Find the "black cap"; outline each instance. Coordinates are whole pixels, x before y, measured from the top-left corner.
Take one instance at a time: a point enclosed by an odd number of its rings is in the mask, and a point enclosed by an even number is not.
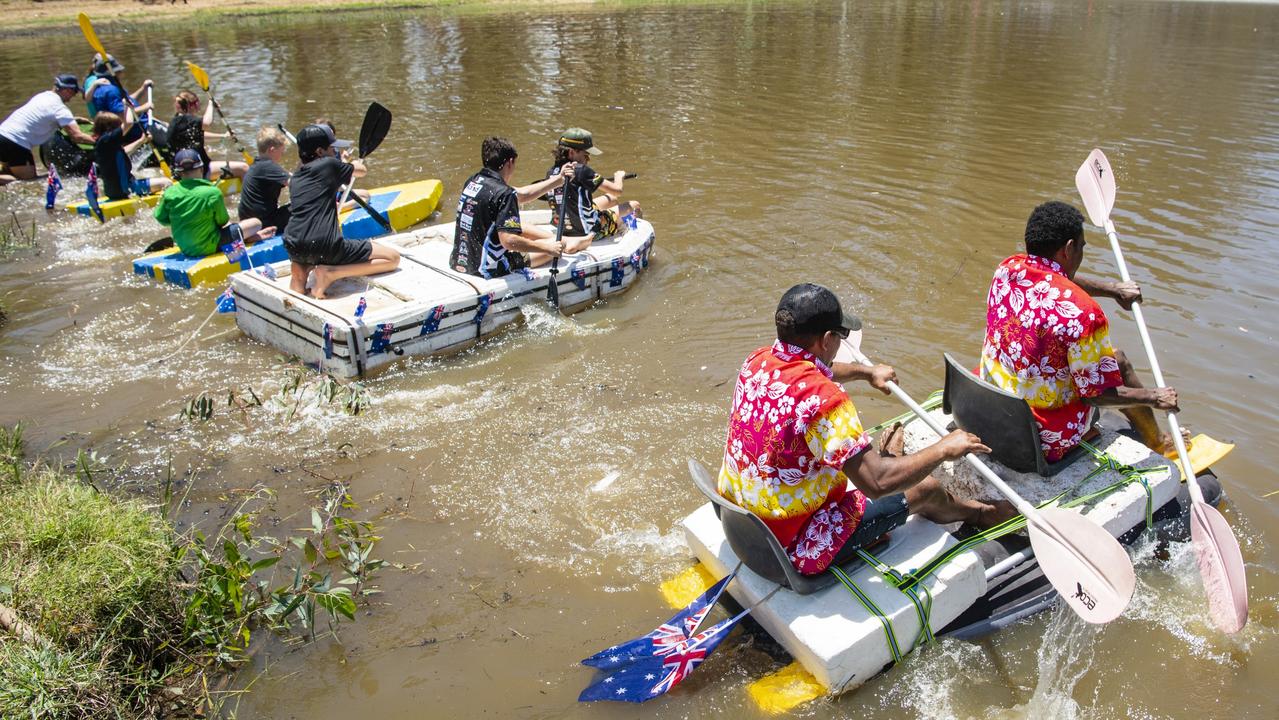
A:
[[[55,76],[54,83],[55,87],[59,89],[64,89],[79,90],[80,86],[78,78],[74,74],[66,73]]]
[[[301,129],[297,134],[296,139],[299,155],[303,160],[307,160],[315,156],[318,151],[331,146],[340,148],[351,147],[351,142],[347,140],[338,140],[331,129],[326,125],[311,124]]]
[[[849,332],[861,329],[862,325],[859,318],[844,311],[836,295],[826,287],[811,283],[803,283],[790,288],[780,300],[774,317],[780,335],[815,335],[830,331],[840,331],[845,335]]]

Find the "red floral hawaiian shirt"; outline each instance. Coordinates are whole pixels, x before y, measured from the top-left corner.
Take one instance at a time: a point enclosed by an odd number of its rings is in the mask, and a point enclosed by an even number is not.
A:
[[[851,486],[842,470],[844,462],[869,447],[870,439],[864,434],[855,406],[824,363],[804,349],[779,342],[751,353],[743,365],[736,385],[724,459],[717,483],[720,494],[761,517],[786,549],[792,562],[801,573],[814,574],[824,571],[861,521],[867,500]]]
[[[980,367],[982,378],[1027,400],[1039,425],[1041,445],[1047,459],[1054,462],[1079,443],[1087,429],[1091,409],[1084,401],[1123,383],[1108,332],[1108,320],[1099,305],[1064,273],[1056,261],[1023,253],[1004,260],[996,271],[988,295],[987,327]]]

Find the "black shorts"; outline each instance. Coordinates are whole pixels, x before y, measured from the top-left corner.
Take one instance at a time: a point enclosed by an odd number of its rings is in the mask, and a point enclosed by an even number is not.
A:
[[[242,242],[243,238],[242,230],[239,223],[231,223],[220,228],[219,231],[220,242],[221,246],[228,246],[238,240]]]
[[[311,266],[322,265],[347,265],[368,262],[371,257],[372,244],[369,240],[340,239],[336,242],[319,248],[300,247],[286,237],[284,245],[290,260],[301,265]]]
[[[5,137],[0,135],[0,165],[6,167],[35,166],[35,160],[32,151]]]
[[[870,545],[889,532],[903,525],[909,517],[909,511],[904,494],[899,493],[871,501],[867,499],[864,513],[860,524],[837,553],[832,564],[842,565],[857,557],[856,550]]]

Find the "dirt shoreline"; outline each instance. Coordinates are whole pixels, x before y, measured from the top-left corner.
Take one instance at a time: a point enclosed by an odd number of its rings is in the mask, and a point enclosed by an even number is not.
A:
[[[325,11],[387,11],[403,9],[473,9],[568,8],[618,4],[616,0],[303,0],[297,3],[286,0],[116,0],[89,4],[75,0],[0,0],[0,36],[56,34],[63,32],[79,32],[77,17],[80,12],[88,12],[96,27],[109,29],[113,24],[134,25],[165,23],[183,19],[196,22],[207,22],[217,18],[311,13]]]

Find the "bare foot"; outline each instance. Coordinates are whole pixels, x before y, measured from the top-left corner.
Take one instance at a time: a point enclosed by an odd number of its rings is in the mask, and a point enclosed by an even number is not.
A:
[[[1019,514],[1010,501],[1003,500],[989,502],[982,507],[974,524],[983,529],[989,528],[1003,523],[1015,517]]]
[[[335,279],[331,275],[331,269],[325,266],[316,266],[313,271],[313,275],[314,281],[312,287],[312,296],[316,299],[326,299],[326,291]]]
[[[900,456],[904,454],[904,430],[901,423],[894,423],[894,425],[883,432],[880,436],[880,453],[884,456]]]
[[[1168,458],[1177,458],[1176,446],[1170,433],[1161,433],[1158,445],[1154,448],[1155,451]],[[1185,427],[1180,427],[1182,438],[1188,453],[1192,450],[1191,431]]]
[[[305,285],[305,279],[300,284],[296,276],[290,280],[290,290],[301,295],[308,295]]]

